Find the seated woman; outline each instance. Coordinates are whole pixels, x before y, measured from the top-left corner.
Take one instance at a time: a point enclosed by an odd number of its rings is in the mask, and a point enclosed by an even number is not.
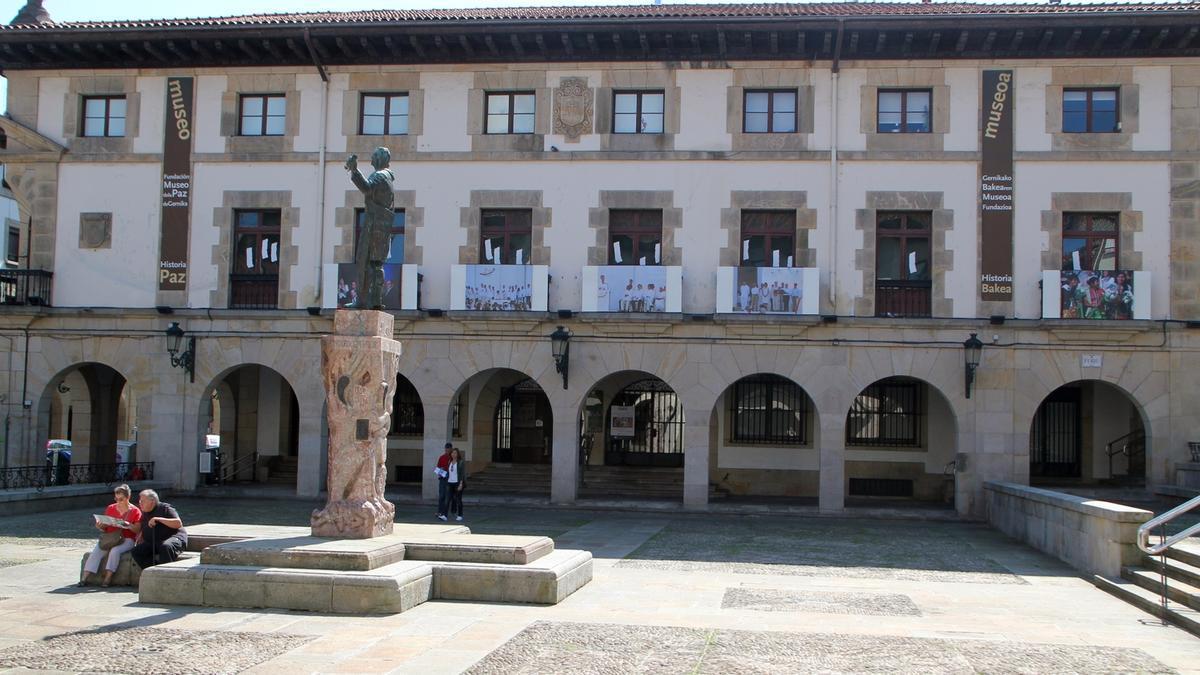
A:
[[[140,509],[130,503],[131,492],[129,486],[122,484],[113,489],[115,502],[107,507],[104,515],[122,520],[130,526],[119,530],[122,536],[120,543],[107,550],[103,549],[99,540],[87,559],[79,586],[86,586],[90,577],[98,572],[101,558],[108,554],[101,586],[108,587],[112,576],[118,567],[122,553],[132,549],[141,526],[142,515]],[[116,532],[118,528],[97,523],[96,527],[102,532]]]

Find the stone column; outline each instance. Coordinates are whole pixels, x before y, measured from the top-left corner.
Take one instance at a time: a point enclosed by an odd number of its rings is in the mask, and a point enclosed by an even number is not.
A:
[[[445,442],[451,442],[451,430],[449,424],[450,402],[423,402],[424,424],[422,451],[421,495],[424,500],[436,500],[438,496],[438,478],[433,472],[439,457],[443,454]]]
[[[579,476],[578,425],[578,412],[571,409],[555,406],[552,410],[553,419],[551,504],[573,504],[576,500]]]
[[[841,513],[845,507],[845,413],[820,414],[821,424],[821,441],[819,451],[819,488],[818,503],[819,511],[823,513]]]
[[[298,472],[296,490],[298,496],[315,497],[320,494],[322,467],[325,457],[325,436],[322,432],[322,401],[315,391],[305,392],[296,392],[298,399],[299,416],[298,433]]]
[[[684,506],[693,509],[706,509],[708,504],[709,484],[710,422],[711,410],[687,410],[686,415],[686,423],[684,433]]]
[[[335,334],[322,337],[322,372],[325,384],[329,434],[328,500],[325,507],[314,511],[311,520],[312,536],[363,539],[392,533],[395,509],[384,497],[387,467],[387,439],[401,347],[394,338],[394,318],[386,312],[358,310],[338,310],[334,318]]]

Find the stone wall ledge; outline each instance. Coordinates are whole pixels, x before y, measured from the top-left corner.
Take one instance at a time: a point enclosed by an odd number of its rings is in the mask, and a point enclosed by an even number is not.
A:
[[[97,513],[102,513],[105,506],[112,502],[112,489],[126,481],[119,481],[107,484],[102,483],[56,486],[47,486],[40,491],[35,488],[21,488],[0,490],[0,502],[6,515],[11,515],[46,512],[78,508],[93,507]],[[154,489],[165,497],[164,493],[172,488],[172,482],[164,480],[151,480],[147,481],[127,481],[135,499],[138,492],[144,489]]]
[[[1118,522],[1144,523],[1155,515],[1149,511],[1114,503],[1091,499],[1045,489],[1005,482],[985,482],[985,490],[990,490],[1029,500]]]

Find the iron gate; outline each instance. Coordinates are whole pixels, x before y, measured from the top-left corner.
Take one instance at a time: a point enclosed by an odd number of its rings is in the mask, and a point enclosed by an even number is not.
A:
[[[549,402],[539,385],[530,378],[503,390],[501,398],[497,405],[494,422],[493,449],[493,461],[503,463],[548,464],[551,460],[552,416]]]
[[[675,392],[664,381],[647,379],[629,385],[616,394],[610,403],[606,436],[605,465],[614,465],[683,467],[683,443],[684,419],[682,407]],[[612,406],[632,406],[635,411],[631,436],[615,436],[612,432]]]
[[[1081,389],[1077,387],[1062,387],[1050,394],[1041,404],[1033,420],[1030,443],[1030,477],[1079,477],[1081,473],[1081,420],[1080,413]]]

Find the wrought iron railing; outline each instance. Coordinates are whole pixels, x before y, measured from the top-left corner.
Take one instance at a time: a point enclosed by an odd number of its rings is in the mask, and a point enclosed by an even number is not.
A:
[[[136,462],[93,464],[77,464],[53,466],[31,466],[11,467],[0,469],[0,489],[11,489],[34,488],[40,491],[49,486],[83,484],[110,484],[126,481],[151,480],[154,476],[154,462]]]
[[[877,280],[875,284],[875,304],[876,316],[885,317],[931,317],[931,282],[927,280],[917,281],[895,280]]]
[[[1133,478],[1140,478],[1145,476],[1145,435],[1143,430],[1139,429],[1122,436],[1107,443],[1105,450],[1109,464],[1109,478],[1116,478],[1114,470],[1114,456],[1123,454],[1126,458],[1125,476]]]
[[[53,273],[48,271],[21,269],[0,269],[0,304],[9,305],[49,306],[51,299],[51,285]]]
[[[252,274],[230,274],[230,301],[229,308],[234,309],[276,309],[278,305],[278,275]]]

